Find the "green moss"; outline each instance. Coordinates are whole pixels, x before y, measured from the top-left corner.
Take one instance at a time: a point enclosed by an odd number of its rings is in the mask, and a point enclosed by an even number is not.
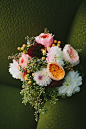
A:
[[[86,72],[86,0],[84,0],[80,7],[79,8],[76,14],[73,22],[71,26],[71,27],[67,41],[67,43],[71,44],[74,48],[78,49],[82,49],[82,52],[80,54],[80,59],[81,63],[79,64],[82,64],[84,69],[85,74]]]
[[[37,129],[81,129],[81,128],[85,129],[85,122],[86,110],[85,112],[86,106],[85,102],[86,96],[86,91],[82,90],[82,91],[76,94],[69,98],[64,99],[60,98],[59,99],[55,105],[51,105],[50,102],[51,101],[47,101],[44,106],[45,106],[48,111],[44,114],[41,113],[39,117],[38,126],[37,124]]]

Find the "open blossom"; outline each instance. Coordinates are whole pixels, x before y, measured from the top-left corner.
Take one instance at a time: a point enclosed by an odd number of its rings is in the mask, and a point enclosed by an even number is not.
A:
[[[63,54],[64,60],[68,62],[73,65],[77,65],[79,62],[79,57],[77,51],[72,47],[68,44],[66,45],[65,46],[63,50]]]
[[[44,46],[41,44],[36,43],[33,45],[29,48],[28,47],[27,53],[30,57],[34,57],[41,58],[42,54],[41,56],[41,49],[44,49]]]
[[[29,58],[31,59],[31,57],[27,54],[22,53],[22,55],[19,59],[19,65],[22,67],[26,67],[27,65],[27,63],[29,63],[28,57]]]
[[[64,64],[63,58],[63,54],[61,50],[58,46],[54,46],[53,48],[52,46],[47,54],[47,59],[46,57],[47,62],[51,62],[56,63],[63,66]]]
[[[51,80],[46,71],[46,68],[43,68],[43,69],[34,73],[34,79],[39,86],[46,86],[50,84],[52,80]]]
[[[80,74],[76,71],[77,72],[73,71],[71,71],[66,75],[65,80],[61,87],[58,88],[58,94],[61,95],[67,95],[68,97],[73,95],[72,94],[76,93],[74,92],[79,92],[80,91],[80,87],[79,87],[82,83],[82,77],[78,75]]]
[[[48,63],[47,68],[47,73],[50,78],[54,80],[58,81],[63,79],[65,75],[65,72],[62,66],[57,64],[58,63]]]
[[[53,35],[48,33],[47,34],[43,33],[42,32],[39,36],[35,37],[36,42],[41,44],[45,46],[43,47],[50,47],[53,42]]]
[[[21,71],[19,70],[19,66],[18,61],[17,61],[13,59],[13,63],[10,63],[10,66],[9,71],[13,78],[20,79],[22,81],[24,81],[23,75]]]

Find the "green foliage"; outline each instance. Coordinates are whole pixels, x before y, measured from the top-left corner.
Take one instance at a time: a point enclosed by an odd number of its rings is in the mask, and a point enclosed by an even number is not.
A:
[[[51,98],[50,104],[55,105],[53,104],[57,104],[56,103],[58,99],[57,100],[58,95],[58,91],[57,88],[53,88],[53,87],[49,89],[48,89],[47,93]]]
[[[47,63],[45,59],[44,61],[41,59],[39,59],[35,57],[33,57],[29,62],[27,65],[27,70],[30,70],[31,72],[35,72],[42,69],[43,68],[47,67]],[[28,68],[28,66],[29,66],[29,67]]]
[[[45,106],[42,108],[42,114],[46,114],[47,110],[48,111]]]
[[[26,39],[28,44],[30,45],[34,45],[35,44],[35,40],[34,36],[32,37],[26,36],[25,39]]]
[[[23,99],[22,103],[24,103],[26,105],[28,101],[32,106],[33,108],[34,106],[35,112],[34,116],[35,114],[35,120],[38,121],[38,115],[41,111],[42,104],[44,103],[42,98],[41,97],[42,94],[45,94],[45,87],[43,87],[36,85],[35,86],[33,85],[28,84],[27,81],[24,81],[22,87],[23,88],[20,93],[22,96],[23,94]]]
[[[35,111],[34,116],[35,114],[35,120],[38,121],[39,117],[39,113],[42,112],[44,114],[48,113],[47,112],[47,110],[45,106],[43,108],[44,103],[50,98],[51,98],[50,104],[55,105],[53,104],[57,104],[56,103],[58,99],[57,100],[58,96],[58,92],[57,88],[48,88],[48,89],[44,87],[39,86],[35,84],[34,86],[32,82],[32,84],[28,84],[28,81],[24,81],[22,85],[22,89],[20,93],[23,97],[23,99],[22,103],[26,104],[25,105],[29,102],[32,107],[34,107]]]

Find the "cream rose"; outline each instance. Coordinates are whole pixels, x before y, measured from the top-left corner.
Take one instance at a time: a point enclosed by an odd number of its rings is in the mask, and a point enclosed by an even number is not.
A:
[[[73,65],[77,65],[79,62],[79,57],[77,51],[72,47],[68,44],[66,45],[65,46],[63,50],[63,54],[64,60],[68,62]]]

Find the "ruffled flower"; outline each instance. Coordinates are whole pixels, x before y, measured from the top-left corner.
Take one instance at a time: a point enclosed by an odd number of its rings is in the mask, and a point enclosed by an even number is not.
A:
[[[22,67],[26,67],[27,65],[27,63],[29,63],[28,57],[30,59],[32,58],[27,54],[22,53],[22,55],[19,59],[19,65]]]
[[[19,69],[19,65],[17,61],[13,59],[13,63],[10,63],[10,64],[9,68],[10,66],[9,71],[13,78],[20,79],[22,81],[24,81],[23,75],[21,71]]]
[[[36,42],[40,44],[44,45],[44,47],[50,47],[53,42],[53,35],[48,33],[46,35],[45,33],[41,33],[39,36],[35,37]]]
[[[58,46],[54,46],[53,48],[52,46],[47,54],[47,59],[46,57],[47,62],[51,62],[56,63],[63,66],[64,64],[63,58],[63,54],[61,50]]]
[[[82,77],[78,75],[80,74],[76,71],[77,72],[73,71],[71,71],[66,75],[65,80],[62,86],[58,88],[58,94],[61,95],[67,95],[68,97],[72,96],[72,94],[76,93],[74,92],[79,92],[80,91],[80,87],[79,87],[82,83]]]
[[[79,57],[77,51],[72,47],[68,44],[66,45],[65,46],[63,50],[63,54],[64,60],[68,62],[73,65],[77,65],[79,62]]]
[[[50,79],[46,71],[46,68],[44,68],[40,71],[38,71],[34,73],[34,79],[39,86],[46,86],[50,84],[52,80]]]
[[[27,54],[32,57],[36,57],[41,58],[42,56],[41,48],[42,49],[45,47],[43,45],[36,43],[37,44],[33,45],[27,50]]]
[[[63,79],[65,75],[65,72],[62,66],[61,66],[56,63],[48,63],[47,68],[47,73],[50,78],[54,80],[58,81]]]

